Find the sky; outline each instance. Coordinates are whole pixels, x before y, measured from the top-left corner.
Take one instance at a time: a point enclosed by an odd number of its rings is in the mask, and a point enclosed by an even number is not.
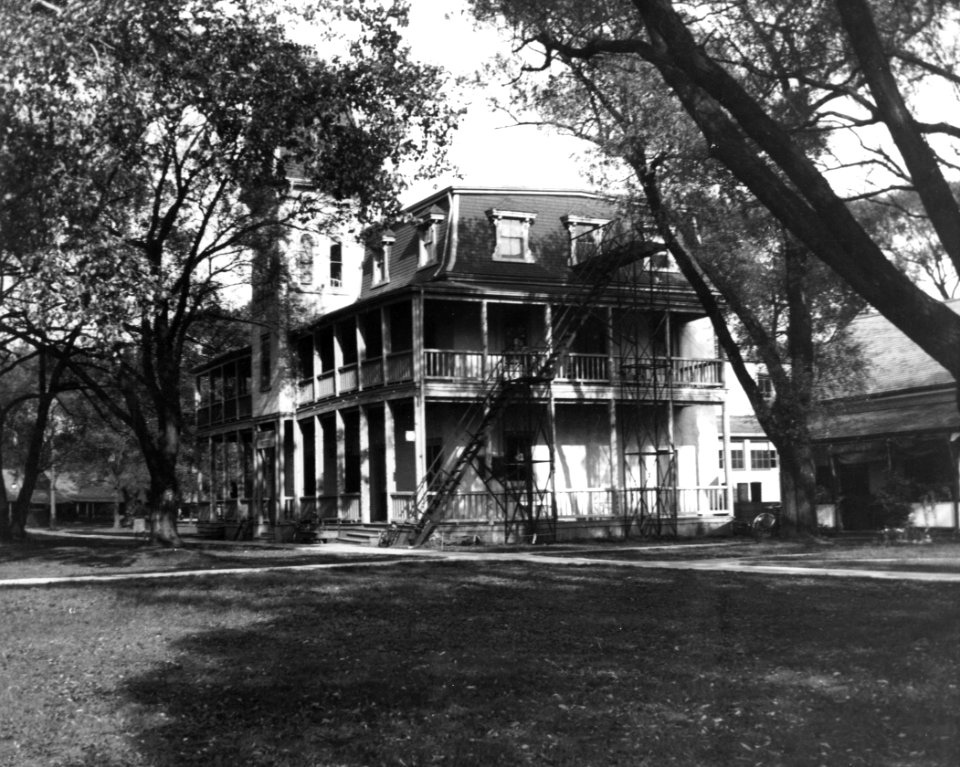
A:
[[[428,182],[416,182],[404,196],[403,203],[409,204],[451,184],[479,186],[534,187],[557,189],[586,189],[590,186],[582,173],[583,163],[577,161],[577,155],[582,156],[585,144],[579,140],[531,125],[516,126],[508,115],[493,111],[488,102],[489,96],[508,92],[505,76],[501,81],[491,80],[483,90],[470,92],[466,113],[453,139],[448,158],[459,171],[459,175],[448,174]],[[405,32],[414,58],[427,63],[439,65],[455,75],[470,75],[498,52],[509,53],[509,42],[491,28],[478,29],[463,0],[411,0],[410,24]]]

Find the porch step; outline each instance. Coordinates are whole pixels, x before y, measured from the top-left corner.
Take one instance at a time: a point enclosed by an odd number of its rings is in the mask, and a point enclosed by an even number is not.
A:
[[[375,526],[340,526],[337,530],[337,535],[336,540],[343,542],[376,547],[379,543],[381,534],[387,527],[382,525]]]

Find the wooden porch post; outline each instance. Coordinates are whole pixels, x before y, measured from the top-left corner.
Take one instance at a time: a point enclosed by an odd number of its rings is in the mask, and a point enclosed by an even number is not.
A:
[[[357,359],[356,363],[357,385],[357,389],[363,389],[363,383],[362,368],[366,358],[366,340],[362,325],[362,318],[359,314],[354,317],[354,330],[356,341]]]
[[[366,523],[371,522],[371,467],[370,452],[371,442],[369,432],[368,407],[362,404],[359,408],[358,420],[360,463],[360,507],[361,521]]]
[[[617,382],[615,378],[616,362],[612,341],[613,325],[614,320],[612,307],[607,307],[605,313],[606,318],[607,342],[608,383],[610,390],[610,394],[607,405],[608,411],[609,444],[610,454],[611,511],[614,516],[620,516],[622,506],[621,491],[623,487],[622,475],[624,462],[621,458],[618,434],[617,405]]]
[[[334,413],[334,421],[336,433],[335,445],[336,449],[336,487],[335,491],[337,498],[337,514],[338,518],[342,518],[343,512],[343,497],[345,493],[345,479],[346,465],[344,444],[345,434],[345,423],[342,411],[338,409]]]
[[[489,325],[488,304],[488,300],[481,300],[481,329],[482,351],[482,375],[485,377],[490,369],[489,352]]]
[[[325,466],[324,461],[324,448],[322,419],[318,416],[312,416],[314,424],[314,474],[315,480],[314,495],[317,515],[322,517],[320,506],[320,496],[323,496]]]
[[[414,377],[417,387],[417,393],[414,398],[414,420],[416,457],[415,461],[416,473],[416,486],[419,487],[425,476],[426,470],[426,385],[423,370],[423,346],[424,298],[421,290],[412,303],[413,339],[413,369]]]
[[[734,498],[731,474],[731,459],[730,424],[729,410],[725,398],[721,406],[722,443],[724,474],[724,484],[726,488],[726,502],[727,510],[730,514],[734,514]]]
[[[383,409],[384,416],[383,424],[384,434],[385,489],[387,508],[387,522],[393,521],[393,496],[396,491],[396,465],[395,424],[391,401],[385,401]]]

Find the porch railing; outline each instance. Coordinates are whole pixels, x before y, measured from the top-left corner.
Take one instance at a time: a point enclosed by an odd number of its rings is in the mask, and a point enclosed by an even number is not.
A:
[[[679,488],[634,488],[617,490],[606,488],[562,489],[555,492],[558,519],[609,518],[641,512],[675,514],[680,517],[702,514],[721,514],[730,511],[726,506],[726,489],[723,485]],[[474,520],[495,521],[502,520],[502,508],[507,505],[506,494],[498,498],[488,491],[468,491],[455,494],[444,517],[448,520]],[[417,521],[413,492],[393,492],[390,497],[390,520],[395,521]]]

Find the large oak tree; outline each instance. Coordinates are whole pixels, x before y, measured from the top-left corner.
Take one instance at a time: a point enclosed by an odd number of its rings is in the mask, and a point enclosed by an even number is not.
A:
[[[318,0],[307,9],[325,43],[314,50],[289,40],[290,10],[253,0],[61,0],[41,3],[4,3],[0,9],[0,160],[4,186],[0,207],[3,264],[0,271],[19,274],[21,299],[41,296],[67,327],[80,328],[86,354],[81,364],[71,357],[73,371],[136,436],[150,475],[149,499],[158,540],[178,543],[173,510],[179,491],[176,468],[186,417],[180,388],[194,327],[222,310],[224,289],[249,278],[251,253],[274,247],[290,227],[324,228],[349,212],[362,218],[395,209],[403,163],[429,161],[452,127],[453,115],[444,103],[442,73],[412,61],[400,35],[406,16],[402,4],[359,4],[343,0]]]

